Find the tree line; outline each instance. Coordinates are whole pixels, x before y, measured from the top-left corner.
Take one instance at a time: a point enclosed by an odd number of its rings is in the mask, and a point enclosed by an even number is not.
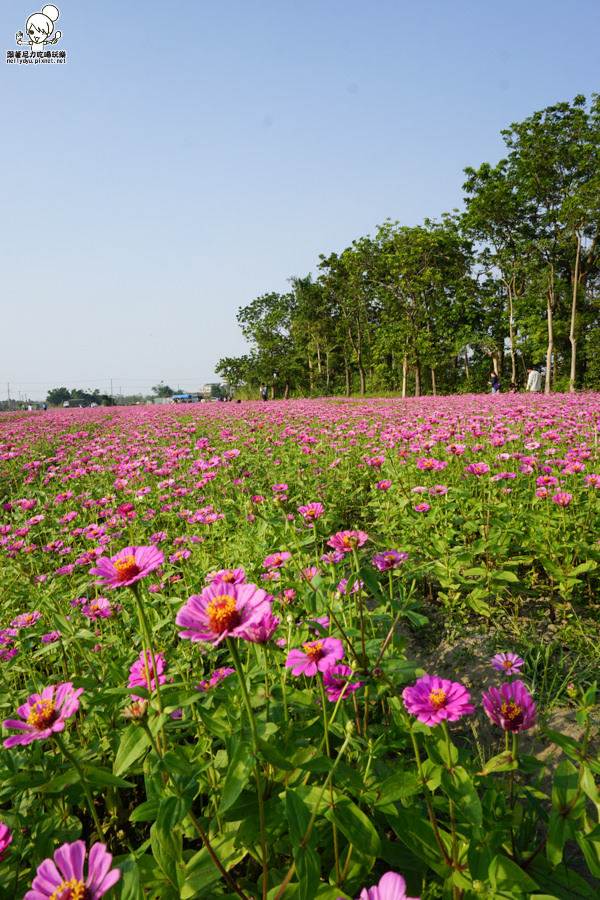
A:
[[[374,235],[358,238],[345,251],[319,256],[317,277],[291,277],[289,292],[264,294],[239,310],[236,318],[251,349],[245,356],[220,359],[216,369],[232,386],[270,384],[272,396],[395,392],[400,395],[485,390],[492,369],[506,382],[523,385],[528,366],[543,371],[545,391],[600,387],[600,97],[594,94],[589,107],[583,94],[536,113],[502,132],[507,154],[498,163],[465,169],[464,208],[414,227],[387,220]]]

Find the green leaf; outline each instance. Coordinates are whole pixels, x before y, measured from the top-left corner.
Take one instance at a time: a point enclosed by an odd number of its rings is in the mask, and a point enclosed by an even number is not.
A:
[[[393,775],[387,778],[382,784],[378,791],[379,796],[375,806],[387,805],[419,793],[422,789],[419,778],[416,773],[402,772]]]
[[[111,786],[125,788],[129,788],[134,787],[134,784],[109,772],[108,770],[88,765],[85,765],[83,770],[87,780],[90,784],[100,786]]]
[[[160,800],[158,813],[156,821],[156,827],[161,835],[170,833],[185,817],[191,808],[193,800],[193,796],[192,792],[185,792],[181,797],[171,796],[164,797]]]
[[[155,821],[156,817],[157,817],[160,803],[158,797],[142,803],[131,812],[130,821],[134,823],[145,821]]]
[[[251,743],[241,741],[236,748],[233,756],[230,761],[222,793],[219,814],[223,814],[237,799],[244,788],[247,782],[253,767],[254,760]]]
[[[296,768],[274,745],[263,739],[259,738],[260,757],[263,758],[275,768],[286,771],[292,771]]]
[[[325,811],[325,817],[336,825],[348,841],[360,849],[362,853],[372,856],[378,856],[380,851],[380,839],[371,821],[363,811],[348,797],[338,794],[335,798],[334,805]]]
[[[465,769],[460,766],[455,766],[450,771],[444,768],[442,776],[442,787],[453,802],[456,810],[461,813],[465,821],[473,825],[482,825],[483,817],[481,802],[471,779]]]
[[[507,891],[511,897],[510,891],[529,894],[539,886],[536,883],[527,873],[511,860],[498,854],[491,862],[488,874],[489,879],[493,888],[498,891]]]
[[[115,759],[113,769],[115,775],[120,775],[142,756],[150,744],[149,738],[145,731],[139,725],[131,724],[122,735]]]
[[[558,766],[554,775],[552,791],[552,801],[553,809],[559,813],[566,813],[567,809],[571,809],[579,793],[578,770],[570,760],[563,760]]]
[[[487,775],[496,772],[501,772],[514,770],[518,768],[519,764],[517,759],[513,757],[512,753],[509,751],[505,751],[489,759],[479,774],[482,775]]]
[[[307,805],[295,790],[288,789],[285,793],[285,807],[286,819],[288,823],[291,841],[293,846],[299,845],[304,838],[311,818],[311,812]]]
[[[179,888],[184,879],[184,866],[181,858],[182,852],[182,842],[180,833],[176,831],[171,831],[167,833],[161,832],[154,823],[150,830],[152,853],[161,870],[174,888]]]
[[[519,579],[514,573],[510,571],[505,570],[503,571],[496,571],[491,574],[492,581],[497,581],[515,583],[519,583]]]
[[[206,890],[213,884],[222,879],[222,875],[215,865],[206,848],[204,847],[190,859],[186,868],[186,877],[181,889],[181,900],[211,896]],[[247,854],[247,849],[237,846],[236,835],[226,835],[218,835],[211,839],[211,846],[217,858],[225,870],[229,871],[241,862]]]

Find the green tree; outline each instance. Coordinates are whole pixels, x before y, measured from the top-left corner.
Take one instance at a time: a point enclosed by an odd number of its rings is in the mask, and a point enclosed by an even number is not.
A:
[[[175,392],[170,386],[166,385],[162,381],[157,385],[152,387],[152,391],[155,396],[159,398],[168,398],[173,396]]]
[[[60,387],[48,391],[46,401],[49,405],[56,406],[62,406],[63,403],[71,399],[71,391],[64,387]]]

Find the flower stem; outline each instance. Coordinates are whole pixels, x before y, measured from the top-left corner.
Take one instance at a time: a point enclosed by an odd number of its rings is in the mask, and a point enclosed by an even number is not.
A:
[[[72,764],[76,771],[85,794],[91,816],[92,816],[98,835],[103,843],[106,843],[106,839],[90,790],[79,762],[75,756],[68,751],[62,738],[58,733],[54,733],[53,738],[65,758]]]

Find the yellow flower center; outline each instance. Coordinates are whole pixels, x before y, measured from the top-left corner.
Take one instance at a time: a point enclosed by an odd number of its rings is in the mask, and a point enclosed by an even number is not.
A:
[[[33,705],[27,718],[27,724],[33,726],[36,730],[41,731],[47,728],[57,719],[58,715],[55,710],[53,699],[43,699],[38,701]]]
[[[323,653],[322,649],[323,641],[317,641],[304,644],[304,650],[307,656],[311,662],[316,662],[322,657]]]
[[[350,549],[354,548],[358,546],[358,538],[354,534],[349,536],[344,536],[342,540],[344,547]]]
[[[446,695],[444,690],[440,688],[432,690],[429,696],[429,700],[431,704],[435,709],[439,709],[446,705]]]
[[[510,704],[503,703],[502,708],[502,715],[510,719],[511,721],[516,719],[521,713],[521,707],[512,700],[511,700]]]
[[[506,669],[510,669],[512,666],[512,662],[509,660],[507,659],[502,662],[502,666]]]
[[[50,895],[49,900],[87,900],[89,893],[85,885],[82,881],[72,878],[67,881],[63,881],[60,885],[55,888],[54,892]]]
[[[225,631],[230,631],[238,625],[240,620],[240,615],[235,606],[235,598],[225,595],[216,597],[208,603],[207,611],[210,629],[216,634],[221,634]]]
[[[310,508],[306,510],[304,514],[305,518],[315,518],[317,514],[317,510],[313,508]]]
[[[137,566],[134,555],[128,555],[120,558],[114,561],[114,568],[116,572],[118,581],[121,582],[127,581],[134,577],[140,573],[140,568]]]
[[[221,577],[222,582],[225,583],[233,583],[235,579],[235,576],[233,572],[225,572]]]

